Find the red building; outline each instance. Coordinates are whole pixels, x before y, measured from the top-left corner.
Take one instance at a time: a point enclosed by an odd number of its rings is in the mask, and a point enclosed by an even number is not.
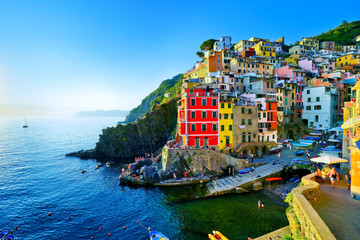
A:
[[[217,147],[219,143],[218,121],[219,105],[219,93],[214,93],[213,90],[199,89],[193,88],[195,89],[185,89],[184,92],[183,97],[178,103],[178,128],[177,141],[188,147],[200,148],[201,147]]]
[[[277,131],[277,102],[275,101],[267,101],[266,104],[266,110],[268,114],[267,115],[267,127],[269,130],[270,131]]]

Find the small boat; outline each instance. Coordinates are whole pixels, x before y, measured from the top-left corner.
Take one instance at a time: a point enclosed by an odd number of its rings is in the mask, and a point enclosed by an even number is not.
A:
[[[157,231],[155,231],[149,230],[149,236],[150,240],[169,240],[169,238],[168,238],[163,234]]]
[[[217,237],[214,235],[218,235],[219,236],[221,240],[228,240],[228,238],[226,238],[223,234],[218,231],[213,231],[213,234],[208,234],[209,239],[212,240],[219,240],[219,238],[215,238]]]
[[[312,140],[316,140],[317,141],[321,139],[321,137],[311,136],[305,136],[304,139]]]
[[[8,235],[4,238],[2,239],[7,240],[13,240],[15,237],[11,234],[12,235]]]
[[[272,178],[268,178],[265,180],[269,182],[274,181],[282,181],[282,178],[280,177],[270,177]]]
[[[1,239],[7,235],[9,233],[8,230],[2,230],[4,231],[0,232],[0,239]]]
[[[300,180],[300,178],[296,177],[292,178],[288,181],[292,182],[296,182]]]
[[[314,140],[302,139],[300,139],[299,142],[305,144],[313,144],[314,142]]]
[[[302,143],[292,143],[293,147],[297,148],[298,147],[307,147],[311,145],[312,144]]]
[[[254,167],[250,167],[250,168],[243,169],[239,171],[239,174],[243,174],[248,173],[251,171],[254,171]]]
[[[331,145],[324,148],[322,148],[320,149],[324,152],[334,152],[339,153],[337,152],[342,152],[342,149],[335,149],[337,148],[333,145]]]
[[[322,132],[318,132],[314,131],[316,132],[310,132],[309,135],[316,136],[321,136],[324,134]]]
[[[202,180],[202,184],[203,183],[209,182],[211,180],[209,177],[199,178],[194,177],[192,180],[189,177],[184,180],[185,179],[175,180],[169,180],[161,181],[160,183],[156,183],[153,185],[160,187],[165,187],[182,186],[186,186],[199,184]]]
[[[275,154],[281,152],[282,148],[283,147],[277,147],[270,149],[270,153],[273,154]]]
[[[298,156],[305,154],[304,153],[306,152],[303,150],[299,150],[294,153]]]
[[[106,162],[106,167],[109,167],[115,163],[111,161],[107,161],[109,162]]]
[[[296,159],[296,158],[292,160],[294,163],[304,165],[308,165],[312,162],[306,159]]]
[[[26,117],[25,119],[25,125],[21,126],[24,128],[28,128],[28,126],[26,122]]]

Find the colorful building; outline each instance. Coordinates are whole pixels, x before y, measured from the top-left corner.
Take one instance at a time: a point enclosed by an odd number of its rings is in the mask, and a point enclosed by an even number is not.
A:
[[[360,63],[360,59],[358,54],[348,54],[343,56],[342,56],[336,59],[336,66],[337,68],[341,68],[342,66],[355,64]]]
[[[251,48],[255,49],[256,55],[256,56],[265,57],[274,58],[276,57],[276,53],[272,46],[272,43],[264,41],[260,41],[255,45]]]
[[[221,100],[219,108],[219,150],[222,152],[227,152],[231,153],[232,152],[233,144],[234,127],[233,123],[234,119],[233,107],[233,102],[231,101]]]
[[[359,147],[358,142],[360,138],[360,81],[358,81],[352,89],[353,93],[353,101],[345,103],[344,114],[344,123],[341,127],[344,129],[343,136],[343,149],[350,152],[350,159],[351,181],[351,195],[357,199],[360,199],[360,151]]]
[[[316,52],[316,47],[304,45],[295,45],[289,49],[289,54],[297,54],[301,55],[314,56]]]
[[[333,41],[322,41],[324,42],[320,42],[320,48],[323,49],[331,50],[335,50],[335,42]]]
[[[211,147],[218,147],[219,143],[218,121],[219,105],[219,93],[214,93],[213,90],[207,90],[199,88],[192,89],[185,89],[184,92],[183,97],[178,103],[178,133],[177,142],[179,142],[186,147],[202,148]]]
[[[205,66],[205,73],[207,77],[210,72],[215,72],[222,71],[223,69],[223,64],[222,53],[221,51],[217,51],[209,50],[205,52],[204,60]]]

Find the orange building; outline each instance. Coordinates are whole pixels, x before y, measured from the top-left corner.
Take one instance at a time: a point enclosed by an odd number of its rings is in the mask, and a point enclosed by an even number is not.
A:
[[[205,69],[206,75],[210,72],[215,72],[222,71],[223,69],[223,65],[222,52],[220,51],[209,50],[205,52]]]

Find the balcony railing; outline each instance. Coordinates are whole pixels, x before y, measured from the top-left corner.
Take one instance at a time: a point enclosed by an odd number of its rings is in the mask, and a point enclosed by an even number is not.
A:
[[[189,94],[191,93],[184,93],[185,98],[186,97],[193,96],[205,97],[203,96],[210,97],[218,97],[219,95],[219,93],[212,93],[208,92],[206,93],[202,93],[196,92],[198,93]]]

